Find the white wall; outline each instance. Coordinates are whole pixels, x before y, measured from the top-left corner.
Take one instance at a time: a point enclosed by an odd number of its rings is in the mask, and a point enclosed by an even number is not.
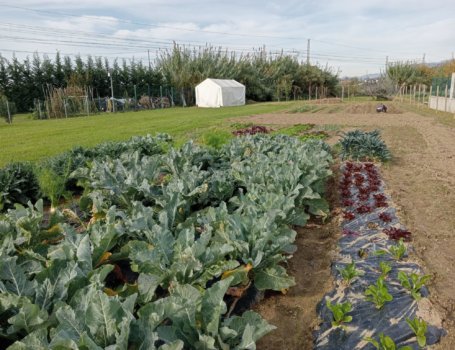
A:
[[[432,109],[454,113],[455,113],[455,99],[453,99],[442,97],[430,96],[429,105],[430,108]]]

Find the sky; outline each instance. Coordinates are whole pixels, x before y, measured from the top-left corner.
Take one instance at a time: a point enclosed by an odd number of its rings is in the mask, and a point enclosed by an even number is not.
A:
[[[306,61],[310,42],[309,58],[311,63],[330,68],[341,77],[378,73],[384,70],[386,63],[399,61],[436,62],[453,58],[455,50],[455,0],[418,1],[400,0],[328,0],[320,1],[308,0],[264,1],[152,0],[147,1],[131,0],[39,0],[0,1],[0,54],[9,59],[15,54],[20,60],[37,52],[53,58],[58,50],[62,55],[101,56],[111,59],[120,58],[141,60],[148,65],[149,54],[151,64],[160,51],[171,48],[174,42],[188,46],[218,45],[239,54],[247,54],[264,47],[272,54],[284,53],[296,56],[300,61]]]

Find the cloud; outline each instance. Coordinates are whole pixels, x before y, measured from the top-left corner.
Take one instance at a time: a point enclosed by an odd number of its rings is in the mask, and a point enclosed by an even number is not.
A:
[[[202,45],[210,43],[241,51],[265,46],[272,50],[298,50],[301,54],[300,58],[305,60],[307,38],[311,38],[311,60],[322,65],[327,63],[345,74],[364,74],[366,70],[373,72],[383,68],[386,55],[391,60],[420,59],[425,52],[427,61],[449,58],[455,41],[455,20],[452,15],[455,11],[455,2],[447,0],[438,0],[416,4],[415,1],[375,0],[360,1],[356,0],[327,0],[323,2],[312,0],[266,1],[247,1],[233,0],[229,2],[202,0],[153,0],[145,3],[139,0],[130,0],[126,3],[122,0],[68,0],[64,2],[59,0],[22,0],[18,6],[26,8],[0,7],[0,49],[34,50],[91,53],[104,54],[110,57],[120,53],[123,57],[141,52],[146,55],[148,47],[152,50],[171,46],[174,40],[182,44]],[[47,34],[47,38],[59,40],[59,32],[87,32],[99,35],[84,37],[84,41],[100,41],[101,32],[113,37],[111,49],[105,44],[96,48],[71,45],[33,43],[1,38],[2,34],[12,35],[1,22],[54,28],[56,34]],[[24,29],[15,35],[37,37],[36,33],[27,34]],[[43,12],[32,11],[33,7]]]
[[[70,31],[81,31],[94,32],[106,30],[111,30],[115,28],[120,24],[117,18],[110,16],[96,16],[86,15],[88,16],[73,17],[60,20],[47,20],[43,21],[44,25],[58,30],[59,29]]]

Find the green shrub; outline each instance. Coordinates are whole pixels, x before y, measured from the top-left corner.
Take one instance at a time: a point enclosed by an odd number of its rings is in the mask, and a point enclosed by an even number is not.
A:
[[[228,142],[233,137],[232,134],[227,131],[217,130],[218,131],[213,131],[203,135],[202,140],[205,145],[218,149],[220,148]]]
[[[51,201],[51,207],[56,208],[59,200],[63,197],[68,197],[69,194],[65,187],[66,183],[66,178],[63,176],[56,173],[50,168],[41,168],[38,172],[38,179],[42,194],[46,197]]]
[[[38,200],[40,192],[39,184],[32,165],[28,163],[12,163],[0,170],[0,211],[4,211],[8,209],[13,208],[15,203],[19,203],[25,205],[28,201],[35,202]]]

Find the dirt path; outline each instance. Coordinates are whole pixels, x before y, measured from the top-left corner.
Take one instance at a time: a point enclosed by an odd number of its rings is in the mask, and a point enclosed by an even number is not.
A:
[[[324,225],[309,224],[304,228],[299,228],[296,243],[298,250],[290,261],[288,271],[296,278],[296,286],[290,289],[287,295],[279,294],[270,295],[258,304],[256,310],[271,323],[278,328],[261,339],[257,345],[257,349],[270,350],[282,349],[291,350],[313,349],[313,338],[312,331],[318,324],[317,320],[316,305],[322,300],[323,296],[333,288],[333,280],[330,269],[332,259],[332,255],[335,250],[339,225],[335,217],[331,221]],[[335,198],[336,194],[333,184],[330,189],[331,202],[336,203]]]
[[[422,260],[426,272],[434,276],[430,289],[432,302],[436,305],[444,319],[444,326],[448,333],[440,344],[431,348],[440,350],[455,349],[455,194],[455,128],[439,121],[437,115],[423,116],[409,112],[402,113],[399,107],[392,105],[392,113],[383,114],[367,113],[372,107],[367,104],[358,104],[343,108],[335,113],[323,113],[281,114],[253,116],[247,120],[259,124],[287,124],[312,123],[318,125],[337,125],[342,131],[354,128],[372,129],[377,128],[381,130],[384,139],[394,155],[393,161],[382,167],[381,172],[394,201],[401,207],[401,220],[413,233],[417,257]],[[286,337],[292,337],[297,334],[290,327]],[[262,342],[260,349],[273,349]],[[299,349],[311,349],[310,345],[302,345]],[[296,305],[290,297],[289,306]],[[297,272],[302,269],[297,264]],[[328,278],[322,274],[319,278]],[[301,322],[299,328],[305,327]],[[276,337],[280,334],[274,331]]]

